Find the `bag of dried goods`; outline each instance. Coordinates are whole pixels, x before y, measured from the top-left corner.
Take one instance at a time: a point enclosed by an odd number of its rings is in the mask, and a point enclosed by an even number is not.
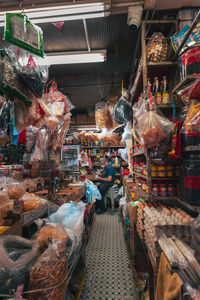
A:
[[[147,61],[149,62],[153,62],[153,63],[166,61],[167,59],[168,45],[166,40],[163,34],[159,32],[155,32],[152,36],[147,45]]]

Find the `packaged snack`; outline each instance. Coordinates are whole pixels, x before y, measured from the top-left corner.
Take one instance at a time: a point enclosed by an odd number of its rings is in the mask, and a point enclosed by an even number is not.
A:
[[[167,56],[168,48],[167,42],[165,38],[162,33],[158,32],[159,33],[155,32],[152,36],[147,45],[147,50],[146,48],[147,54],[147,61],[150,62],[156,63],[157,62],[162,62],[167,60]]]
[[[31,158],[31,164],[43,161],[47,161],[48,159],[48,148],[50,144],[51,137],[49,132],[47,128],[45,127],[41,127],[37,132],[35,147]]]
[[[22,202],[23,211],[26,212],[33,210],[38,210],[40,209],[42,205],[46,203],[46,200],[43,199],[37,196],[33,193],[25,193],[20,199]]]
[[[48,79],[48,69],[49,67],[44,59],[32,54],[28,51],[17,47],[13,45],[6,49],[6,52],[9,57],[13,63],[17,72],[24,81],[35,95],[36,97],[41,98],[44,91],[45,86]]]
[[[99,129],[108,128],[106,129],[111,129],[113,125],[112,120],[112,118],[110,112],[108,108],[108,105],[104,102],[99,102],[96,104],[95,113],[96,125]]]
[[[9,42],[17,46],[27,50],[37,55],[42,57],[44,56],[43,41],[43,34],[41,28],[31,23],[26,15],[22,14],[14,13],[6,13],[6,23],[4,35],[4,39]]]

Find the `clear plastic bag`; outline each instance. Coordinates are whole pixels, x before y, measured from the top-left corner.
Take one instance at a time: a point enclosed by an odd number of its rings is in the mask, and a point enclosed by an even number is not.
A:
[[[126,123],[132,120],[132,108],[130,104],[125,98],[121,97],[118,101],[114,107],[113,112],[113,117],[114,121],[118,124],[128,124]]]
[[[37,132],[36,142],[35,147],[33,153],[31,157],[31,164],[43,161],[47,161],[48,159],[48,148],[50,144],[51,137],[49,132],[46,127],[41,127]]]
[[[32,126],[28,126],[30,127],[26,128],[26,147],[28,151],[32,151],[30,150],[34,147],[36,140],[37,128]]]
[[[98,102],[96,105],[95,109],[95,113],[96,125],[99,129],[108,128],[106,129],[111,129],[113,125],[112,118],[109,110],[108,107],[107,103],[103,102]]]
[[[22,183],[16,182],[11,182],[6,184],[5,189],[7,192],[7,196],[8,194],[9,199],[14,199],[19,200],[25,193],[26,192],[25,187]]]
[[[0,239],[0,283],[1,281],[0,288],[0,294],[9,294],[13,292],[13,289],[16,290],[18,286],[23,284],[25,289],[27,288],[30,269],[39,255],[39,246],[37,242],[28,240],[21,237],[9,235],[7,236],[2,236]]]
[[[41,98],[44,91],[45,86],[48,79],[48,71],[49,67],[46,62],[45,59],[42,58],[32,54],[28,51],[17,47],[13,45],[6,49],[6,52],[9,57],[13,63],[17,72],[35,95],[36,97]]]
[[[88,203],[91,203],[91,197],[92,195],[95,199],[99,200],[103,199],[102,198],[101,194],[97,186],[93,184],[86,183],[86,196],[88,200]]]
[[[138,122],[138,131],[141,139],[148,149],[157,145],[169,135],[169,133],[173,131],[174,125],[173,123],[166,118],[159,115],[154,111],[149,111],[141,117],[140,118]]]
[[[0,110],[0,138],[1,144],[3,140],[8,141],[9,139],[9,129],[10,113],[10,109],[11,103],[9,102],[4,102],[1,107]]]
[[[125,148],[126,146],[126,145],[125,141],[131,139],[132,135],[132,127],[131,122],[128,122],[124,129],[124,131],[122,135],[122,142],[124,146]]]
[[[156,62],[161,62],[166,61],[167,58],[168,46],[167,42],[165,38],[162,33],[158,32],[155,32],[152,36],[147,45],[147,61],[155,63]]]
[[[1,204],[8,201],[9,200],[8,195],[6,190],[0,190],[0,204]]]
[[[44,205],[46,202],[47,201],[39,197],[33,193],[25,193],[20,199],[20,200],[22,203],[23,211],[26,212],[33,210],[39,210],[43,204]]]
[[[66,243],[67,239],[67,233],[62,224],[60,224],[48,223],[47,225],[42,227],[37,235],[37,237],[36,239],[40,246],[41,251],[42,250],[48,247],[50,239],[51,240],[60,240],[64,243]]]
[[[70,119],[71,113],[68,113],[64,115],[56,129],[54,130],[53,143],[53,150],[56,151],[60,149],[63,146],[64,140],[66,136],[70,123]]]
[[[184,121],[185,127],[185,131],[189,133],[190,132],[199,132],[200,134],[200,103],[196,103],[198,104],[191,105],[187,114],[185,122]]]
[[[53,300],[64,299],[66,291],[67,279],[68,270],[67,266],[66,243],[56,239],[52,239],[49,243],[47,248],[40,256],[32,268],[30,272],[30,276],[29,289],[30,291],[35,290],[40,290],[33,293],[28,294],[30,300]]]

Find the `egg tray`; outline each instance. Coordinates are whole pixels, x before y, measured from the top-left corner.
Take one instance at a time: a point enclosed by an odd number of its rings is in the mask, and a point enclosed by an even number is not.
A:
[[[142,220],[138,219],[137,218],[137,223],[136,223],[143,231],[144,229],[144,224]]]
[[[138,234],[141,240],[145,239],[144,238],[144,230],[141,230],[141,228],[137,226],[137,225],[136,223],[136,227]]]
[[[149,236],[147,231],[144,232],[144,237],[147,245],[153,255],[154,258],[159,257],[160,257],[161,251],[161,249],[158,243],[156,242],[157,243],[153,243],[151,237]]]

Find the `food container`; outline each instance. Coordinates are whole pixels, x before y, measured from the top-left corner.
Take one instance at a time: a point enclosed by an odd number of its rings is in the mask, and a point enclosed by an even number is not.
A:
[[[153,184],[152,192],[153,196],[158,196],[159,194],[159,188],[158,184]]]
[[[167,177],[173,177],[173,171],[172,166],[166,166],[166,173]]]
[[[151,168],[151,176],[153,177],[157,177],[157,169],[156,165],[152,165]]]
[[[158,166],[157,169],[157,176],[160,177],[165,177],[166,175],[166,170],[165,166]]]
[[[161,197],[165,197],[168,196],[167,185],[165,184],[160,184],[160,195]]]

